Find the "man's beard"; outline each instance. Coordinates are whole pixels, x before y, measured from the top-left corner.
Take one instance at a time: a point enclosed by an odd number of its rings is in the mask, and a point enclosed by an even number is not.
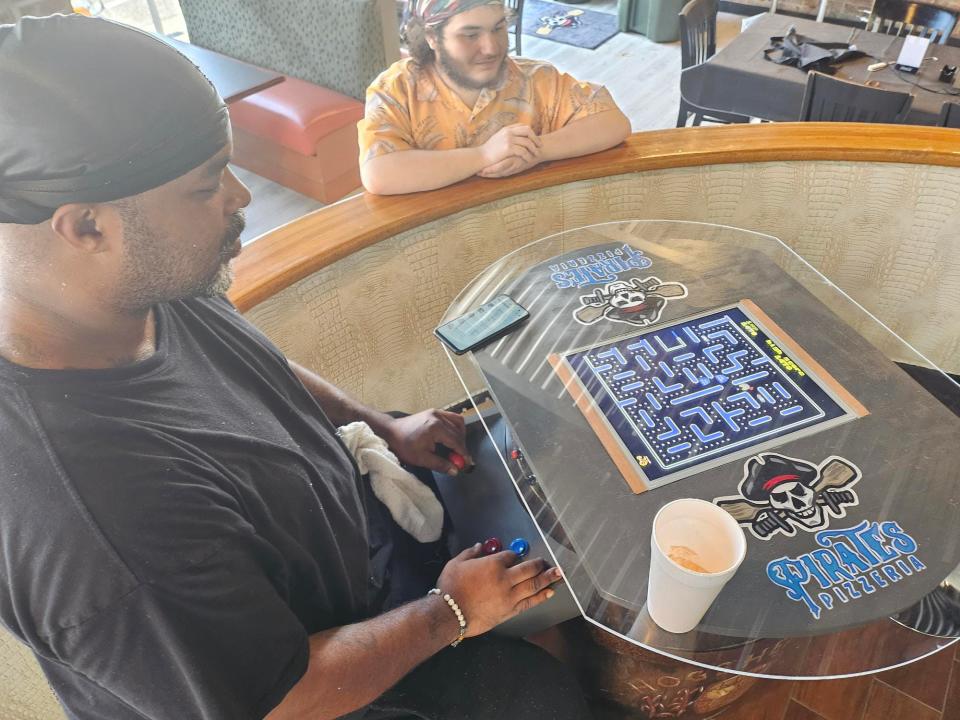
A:
[[[124,227],[128,240],[121,282],[117,287],[116,306],[126,312],[141,312],[155,303],[195,297],[213,297],[224,294],[232,283],[233,275],[229,264],[235,253],[235,245],[245,226],[244,212],[238,211],[229,217],[228,226],[221,239],[217,266],[205,277],[188,280],[196,270],[195,259],[181,255],[171,256],[165,246],[169,245],[155,228],[151,227],[137,207],[133,206],[124,210]]]
[[[450,80],[458,86],[466,89],[477,90],[496,87],[501,82],[506,65],[506,56],[503,57],[495,77],[487,82],[479,82],[474,80],[460,70],[457,66],[457,62],[446,52],[442,37],[436,47],[436,54],[437,62]]]
[[[238,211],[230,217],[228,229],[224,235],[221,247],[220,256],[221,261],[215,273],[195,294],[202,297],[215,297],[225,294],[233,282],[233,273],[230,263],[234,256],[234,247],[245,226],[245,218],[242,211]]]

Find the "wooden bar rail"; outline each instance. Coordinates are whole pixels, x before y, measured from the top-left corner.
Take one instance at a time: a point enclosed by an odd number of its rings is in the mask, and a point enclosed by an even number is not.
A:
[[[591,179],[662,169],[730,164],[805,161],[831,161],[896,163],[960,167],[960,133],[949,129],[884,125],[827,123],[780,123],[662,130],[632,134],[623,145],[595,155],[552,163],[512,178],[492,180],[475,178],[435,191],[398,196],[357,195],[293,221],[246,247],[235,263],[237,281],[230,297],[241,310],[249,309],[281,290],[334,262],[383,239],[462,210],[534,190]]]

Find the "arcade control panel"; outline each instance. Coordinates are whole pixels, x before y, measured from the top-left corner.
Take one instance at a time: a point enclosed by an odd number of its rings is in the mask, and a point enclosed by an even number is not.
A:
[[[438,488],[451,518],[450,551],[455,554],[478,542],[484,543],[484,551],[490,553],[503,549],[526,550],[525,558],[541,557],[552,564],[551,555],[518,494],[514,481],[524,489],[525,496],[532,499],[531,511],[542,513],[545,507],[536,507],[536,481],[520,450],[513,441],[506,423],[496,410],[483,412],[482,418],[509,466],[509,473],[477,415],[467,419],[467,445],[476,465],[471,472],[452,477],[438,475]],[[554,597],[533,609],[499,626],[495,632],[512,636],[524,636],[538,632],[580,614],[571,594],[564,584],[558,584]]]

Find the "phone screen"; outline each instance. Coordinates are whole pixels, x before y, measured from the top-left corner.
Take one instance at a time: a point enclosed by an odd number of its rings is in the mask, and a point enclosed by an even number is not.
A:
[[[434,333],[457,354],[475,349],[505,333],[529,317],[528,311],[507,295],[501,294],[473,310],[438,327]]]

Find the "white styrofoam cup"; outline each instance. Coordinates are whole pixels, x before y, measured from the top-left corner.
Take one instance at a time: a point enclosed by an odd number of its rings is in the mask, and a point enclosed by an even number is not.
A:
[[[746,538],[742,529],[735,519],[724,510],[710,502],[698,499],[677,499],[661,507],[654,518],[651,539],[651,557],[647,601],[647,610],[654,622],[669,633],[685,633],[696,627],[724,586],[738,569],[746,554]],[[683,548],[707,572],[698,572],[682,566],[668,557],[672,547]]]

